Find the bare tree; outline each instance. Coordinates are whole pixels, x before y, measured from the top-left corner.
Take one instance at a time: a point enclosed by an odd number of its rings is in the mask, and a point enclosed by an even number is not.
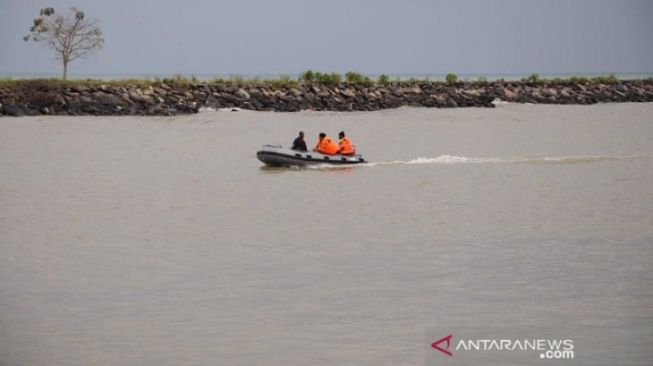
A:
[[[96,50],[102,48],[104,41],[97,19],[87,20],[83,12],[74,7],[70,8],[70,12],[66,15],[55,15],[55,10],[51,7],[41,9],[39,17],[35,18],[29,34],[22,38],[26,41],[30,41],[43,42],[55,51],[56,59],[62,61],[63,65],[63,80],[67,78],[68,63],[77,59],[86,57]]]

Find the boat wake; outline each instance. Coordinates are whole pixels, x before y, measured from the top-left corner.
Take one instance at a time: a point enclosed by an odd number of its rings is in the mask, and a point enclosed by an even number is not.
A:
[[[356,165],[359,167],[368,167],[394,165],[436,164],[444,165],[465,164],[520,164],[543,165],[558,165],[581,164],[615,161],[637,160],[644,159],[652,159],[653,157],[633,156],[616,156],[598,155],[576,156],[565,156],[553,157],[549,156],[513,157],[469,157],[445,154],[437,157],[420,157],[410,160],[379,161]],[[337,169],[343,167],[337,167],[326,165],[317,165],[309,167],[312,169]]]

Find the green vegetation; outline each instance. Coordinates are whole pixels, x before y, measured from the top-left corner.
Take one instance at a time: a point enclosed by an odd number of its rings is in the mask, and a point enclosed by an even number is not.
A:
[[[373,84],[373,82],[370,78],[359,73],[350,71],[345,74],[346,81],[350,83],[369,85]]]
[[[607,83],[614,83],[618,82],[618,80],[615,75],[611,74],[607,76],[601,76],[593,78],[592,80],[596,82]]]
[[[55,78],[37,79],[24,79],[0,78],[0,87],[19,87],[23,86],[46,89],[84,86],[89,87],[99,87],[103,85],[115,87],[130,87],[134,86],[142,88],[164,84],[186,87],[204,84],[234,86],[255,86],[276,88],[289,87],[295,87],[299,84],[321,84],[330,85],[337,84],[343,81],[343,77],[336,73],[324,73],[308,70],[300,75],[299,78],[287,75],[283,75],[275,78],[262,78],[258,77],[248,78],[235,75],[224,78],[216,78],[209,80],[201,80],[194,76],[184,76],[180,74],[171,77],[161,78],[157,77],[151,78],[106,80],[98,79],[82,79],[64,80]],[[613,75],[601,76],[591,78],[573,76],[566,79],[561,78],[545,79],[535,73],[521,80],[521,82],[535,84],[563,84],[567,83],[578,84],[605,83],[615,83],[620,81]],[[351,84],[370,85],[403,84],[407,85],[424,82],[436,83],[444,83],[441,81],[430,81],[426,79],[411,78],[410,80],[391,79],[388,75],[382,74],[375,80],[356,72],[349,72],[345,74],[344,81]],[[506,81],[502,79],[490,82],[484,77],[480,77],[475,81],[463,81],[463,83],[474,83],[478,85],[511,83],[509,82],[519,83],[519,81]],[[445,82],[450,85],[460,82],[457,75],[451,73],[446,75]]]
[[[387,75],[383,74],[382,74],[380,75],[379,76],[377,82],[382,85],[384,85],[390,83],[390,79]]]
[[[342,78],[340,74],[336,73],[327,73],[315,72],[314,81],[314,82],[322,84],[336,84],[341,82]]]
[[[448,73],[445,78],[447,84],[454,84],[458,81],[458,77],[457,75],[452,73]]]
[[[297,82],[298,81],[292,78],[288,75],[282,75],[277,79],[273,79],[269,80],[270,83],[279,86],[296,86]]]
[[[605,76],[599,76],[591,78],[587,77],[579,76],[572,76],[566,79],[564,78],[556,77],[551,79],[547,79],[541,78],[539,74],[533,74],[529,76],[520,80],[524,83],[538,84],[542,84],[546,83],[553,84],[562,84],[566,83],[579,84],[602,83],[615,83],[620,81],[616,76],[612,74]]]
[[[336,84],[341,82],[342,78],[340,74],[334,73],[327,73],[315,72],[311,70],[306,70],[299,79],[307,83],[330,84]]]
[[[98,87],[102,85],[106,85],[116,87],[126,87],[135,86],[141,88],[159,84],[160,83],[149,79],[129,79],[111,80],[89,79],[69,79],[65,80],[58,78],[23,79],[22,79],[4,78],[0,80],[0,87],[27,87],[39,89],[65,88],[74,87]]]
[[[315,78],[314,72],[311,70],[307,70],[301,75],[300,79],[304,81],[305,82],[313,82]]]
[[[539,74],[531,74],[531,75],[525,78],[522,78],[521,81],[525,83],[538,83],[542,81],[540,78]]]
[[[573,76],[568,79],[568,80],[570,83],[579,84],[585,84],[590,82],[590,79],[589,79],[585,77],[579,77]]]

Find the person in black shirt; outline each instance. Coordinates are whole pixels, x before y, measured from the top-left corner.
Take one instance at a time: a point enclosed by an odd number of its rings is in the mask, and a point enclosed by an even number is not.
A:
[[[292,150],[303,151],[307,151],[307,147],[305,142],[304,139],[304,132],[300,131],[298,136],[294,141],[292,146]]]

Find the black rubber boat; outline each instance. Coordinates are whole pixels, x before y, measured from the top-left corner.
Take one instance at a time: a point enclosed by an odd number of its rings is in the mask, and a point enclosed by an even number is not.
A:
[[[337,155],[326,155],[315,152],[302,152],[293,150],[280,146],[264,145],[257,153],[257,158],[266,165],[280,167],[318,165],[325,165],[342,166],[359,164],[368,162],[360,155],[349,156]]]

